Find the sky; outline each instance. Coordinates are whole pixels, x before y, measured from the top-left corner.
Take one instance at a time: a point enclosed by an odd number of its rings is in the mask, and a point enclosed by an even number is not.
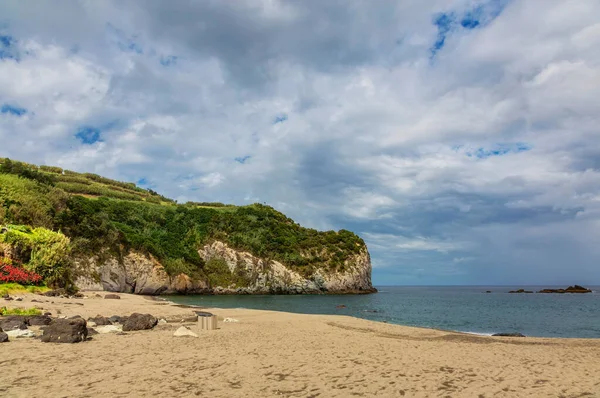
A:
[[[367,0],[127,1],[37,1],[3,0],[0,4],[0,156],[130,181],[181,201],[219,201],[232,204],[267,203],[309,228],[352,230],[366,240],[372,259],[375,285],[489,284],[600,285],[600,2],[596,0]]]

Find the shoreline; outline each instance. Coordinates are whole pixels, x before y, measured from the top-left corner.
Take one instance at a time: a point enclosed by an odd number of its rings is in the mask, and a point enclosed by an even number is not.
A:
[[[55,315],[91,317],[148,313],[168,321],[150,330],[94,335],[90,341],[74,344],[55,344],[21,338],[2,344],[3,376],[0,381],[0,395],[9,397],[62,395],[67,390],[69,396],[145,396],[162,394],[167,396],[245,397],[249,396],[324,397],[375,396],[445,397],[474,397],[555,396],[558,390],[565,396],[591,396],[600,390],[600,383],[591,375],[600,373],[600,340],[569,338],[517,338],[482,336],[372,321],[345,315],[317,315],[261,310],[203,307],[218,316],[218,330],[198,330],[192,311],[201,308],[176,304],[169,300],[120,293],[120,300],[103,299],[106,292],[85,292],[87,299],[46,297],[32,294],[22,295],[23,301],[2,303],[11,307],[27,308],[36,305]],[[174,337],[173,332],[184,324],[200,337]]]
[[[442,332],[463,334],[475,336],[496,338],[505,336],[493,336],[493,334],[500,333],[506,333],[502,330],[491,332],[481,332],[446,329],[435,327],[409,325],[400,323],[376,320],[348,314],[336,314],[320,313],[316,314],[312,313],[298,312],[268,309],[256,309],[245,307],[238,307],[232,308],[208,306],[196,306],[188,304],[182,304],[163,297],[175,297],[172,295],[164,296],[148,296],[157,301],[168,302],[172,305],[179,306],[183,308],[208,309],[231,310],[264,311],[286,314],[309,315],[332,316],[344,316],[385,325],[394,325],[402,327],[439,331]],[[600,337],[565,337],[525,335],[524,337],[511,337],[509,338],[546,339],[583,339],[600,342]]]

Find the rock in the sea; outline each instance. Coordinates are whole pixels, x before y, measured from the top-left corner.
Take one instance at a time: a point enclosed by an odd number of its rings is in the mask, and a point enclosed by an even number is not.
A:
[[[104,297],[104,299],[120,299],[121,297],[119,295],[115,294],[106,294]]]
[[[557,293],[561,294],[566,293],[590,293],[593,291],[579,285],[575,285],[573,286],[569,286],[568,288],[564,289],[543,289],[538,292],[539,293]]]
[[[26,317],[22,316],[8,316],[4,317],[0,317],[0,327],[6,331],[18,329],[22,330],[27,329],[27,321]]]
[[[8,336],[16,338],[30,338],[35,337],[35,335],[33,331],[26,329],[24,330],[20,329],[16,329],[14,330],[10,330],[5,332]]]
[[[9,338],[7,334],[1,331],[1,328],[0,331],[0,343],[9,342]]]
[[[69,343],[75,343],[87,340],[86,339],[88,334],[86,321],[82,318],[72,318],[70,319],[56,319],[44,329],[41,339],[42,342]]]
[[[492,335],[492,336],[499,337],[526,337],[526,336],[520,333],[497,333]]]
[[[187,337],[185,336],[194,337],[198,337],[198,335],[186,327],[184,326],[182,326],[176,330],[173,335],[176,337]]]
[[[100,326],[105,325],[111,325],[112,323],[110,319],[99,315],[95,316],[97,317],[92,318],[88,318],[88,321],[91,322],[96,323],[94,324]]]
[[[155,317],[149,314],[145,314],[133,313],[123,324],[123,331],[127,331],[144,330],[151,329],[157,325],[158,321]]]
[[[516,290],[509,291],[509,293],[533,293],[533,291],[530,291],[522,289],[517,289],[519,290],[514,291]]]

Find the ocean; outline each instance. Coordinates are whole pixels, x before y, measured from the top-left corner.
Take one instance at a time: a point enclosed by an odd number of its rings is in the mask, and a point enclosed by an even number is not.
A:
[[[176,303],[206,307],[258,309],[310,314],[325,314],[346,315],[376,321],[411,326],[432,328],[486,335],[500,332],[521,333],[527,336],[573,338],[600,338],[600,286],[587,286],[594,292],[585,294],[508,294],[509,290],[523,289],[536,291],[545,288],[561,288],[550,286],[428,286],[378,286],[379,293],[367,295],[257,295],[209,296],[205,295],[171,296],[165,297]]]

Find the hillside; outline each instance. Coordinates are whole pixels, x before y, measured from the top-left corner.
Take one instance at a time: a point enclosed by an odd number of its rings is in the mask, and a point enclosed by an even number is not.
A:
[[[155,294],[164,292],[287,293],[371,291],[370,262],[364,240],[346,230],[321,232],[303,227],[271,207],[259,204],[244,206],[191,202],[179,204],[152,191],[138,187],[134,184],[115,181],[94,174],[79,173],[48,166],[38,166],[0,158],[0,225],[6,226],[0,237],[0,255],[10,255],[32,270],[39,270],[39,251],[53,259],[43,275],[50,283],[62,285],[75,284],[79,286]],[[61,243],[60,253],[53,258],[40,235],[50,236],[52,232]]]

